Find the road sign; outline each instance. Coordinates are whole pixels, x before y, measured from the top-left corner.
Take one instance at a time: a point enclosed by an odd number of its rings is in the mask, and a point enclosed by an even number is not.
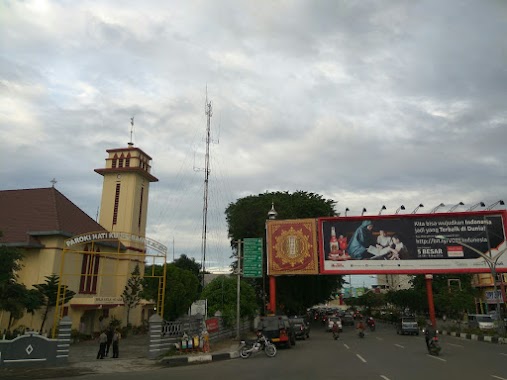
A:
[[[263,238],[244,238],[243,241],[243,277],[262,277],[263,269],[263,262],[262,258],[263,246]]]

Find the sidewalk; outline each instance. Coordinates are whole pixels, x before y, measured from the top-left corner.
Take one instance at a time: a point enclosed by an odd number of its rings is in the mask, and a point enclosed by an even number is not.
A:
[[[133,335],[121,340],[119,351],[119,358],[112,359],[112,347],[108,357],[101,359],[96,359],[99,346],[97,340],[80,342],[71,345],[68,364],[62,367],[0,368],[0,378],[16,380],[33,379],[51,379],[61,377],[77,376],[87,374],[104,374],[156,370],[164,367],[229,359],[238,357],[238,340],[226,339],[216,342],[211,342],[211,352],[207,354],[201,352],[180,354],[156,360],[147,359],[148,345],[148,335]]]

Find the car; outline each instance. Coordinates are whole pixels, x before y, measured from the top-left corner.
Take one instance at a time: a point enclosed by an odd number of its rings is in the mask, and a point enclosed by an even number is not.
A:
[[[417,321],[415,317],[411,316],[406,316],[399,318],[396,330],[397,334],[406,335],[404,334],[415,335],[419,335],[419,326]]]
[[[352,314],[347,312],[343,315],[342,322],[342,324],[346,326],[354,326],[354,318]]]
[[[294,316],[289,318],[294,330],[296,339],[303,339],[309,338],[310,330],[310,326],[309,322],[305,319],[301,317]]]
[[[468,317],[468,327],[470,328],[474,328],[482,330],[492,330],[496,328],[496,323],[492,315],[486,314],[469,314]]]
[[[337,322],[338,326],[339,332],[342,332],[343,331],[342,322],[341,318],[337,316],[332,316],[328,319],[328,323],[326,327],[326,331],[332,331],[334,323],[335,322]]]
[[[284,345],[289,348],[296,344],[296,337],[294,328],[289,319],[286,315],[275,315],[269,316],[261,317],[260,324],[259,326],[265,336],[273,343],[277,345]]]

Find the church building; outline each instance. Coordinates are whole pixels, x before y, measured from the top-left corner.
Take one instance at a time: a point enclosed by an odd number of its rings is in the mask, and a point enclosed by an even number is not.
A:
[[[103,176],[103,185],[99,219],[98,223],[84,212],[63,194],[54,187],[45,188],[0,190],[0,230],[4,234],[0,238],[0,245],[19,249],[23,253],[22,268],[18,274],[18,281],[30,289],[36,284],[45,283],[46,277],[55,274],[60,278],[59,294],[61,299],[65,299],[65,288],[76,294],[64,305],[51,308],[42,328],[44,310],[38,310],[34,314],[26,313],[11,325],[11,330],[21,326],[49,334],[59,316],[68,315],[72,321],[72,329],[90,336],[105,328],[112,319],[118,319],[123,327],[128,323],[134,326],[142,325],[160,306],[156,301],[141,300],[138,306],[130,308],[126,306],[122,297],[128,280],[137,267],[142,275],[147,258],[156,257],[159,264],[165,263],[166,247],[145,237],[146,229],[150,183],[159,180],[151,174],[151,157],[130,142],[126,148],[108,149],[104,167],[94,171]],[[0,310],[0,328],[2,332],[9,325],[10,313]],[[151,257],[150,250],[156,253]]]

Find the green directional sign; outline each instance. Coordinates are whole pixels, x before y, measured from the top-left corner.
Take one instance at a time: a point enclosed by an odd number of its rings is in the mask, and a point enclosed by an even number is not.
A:
[[[263,262],[262,258],[263,246],[263,238],[244,238],[243,241],[243,277],[262,277],[263,269]]]

